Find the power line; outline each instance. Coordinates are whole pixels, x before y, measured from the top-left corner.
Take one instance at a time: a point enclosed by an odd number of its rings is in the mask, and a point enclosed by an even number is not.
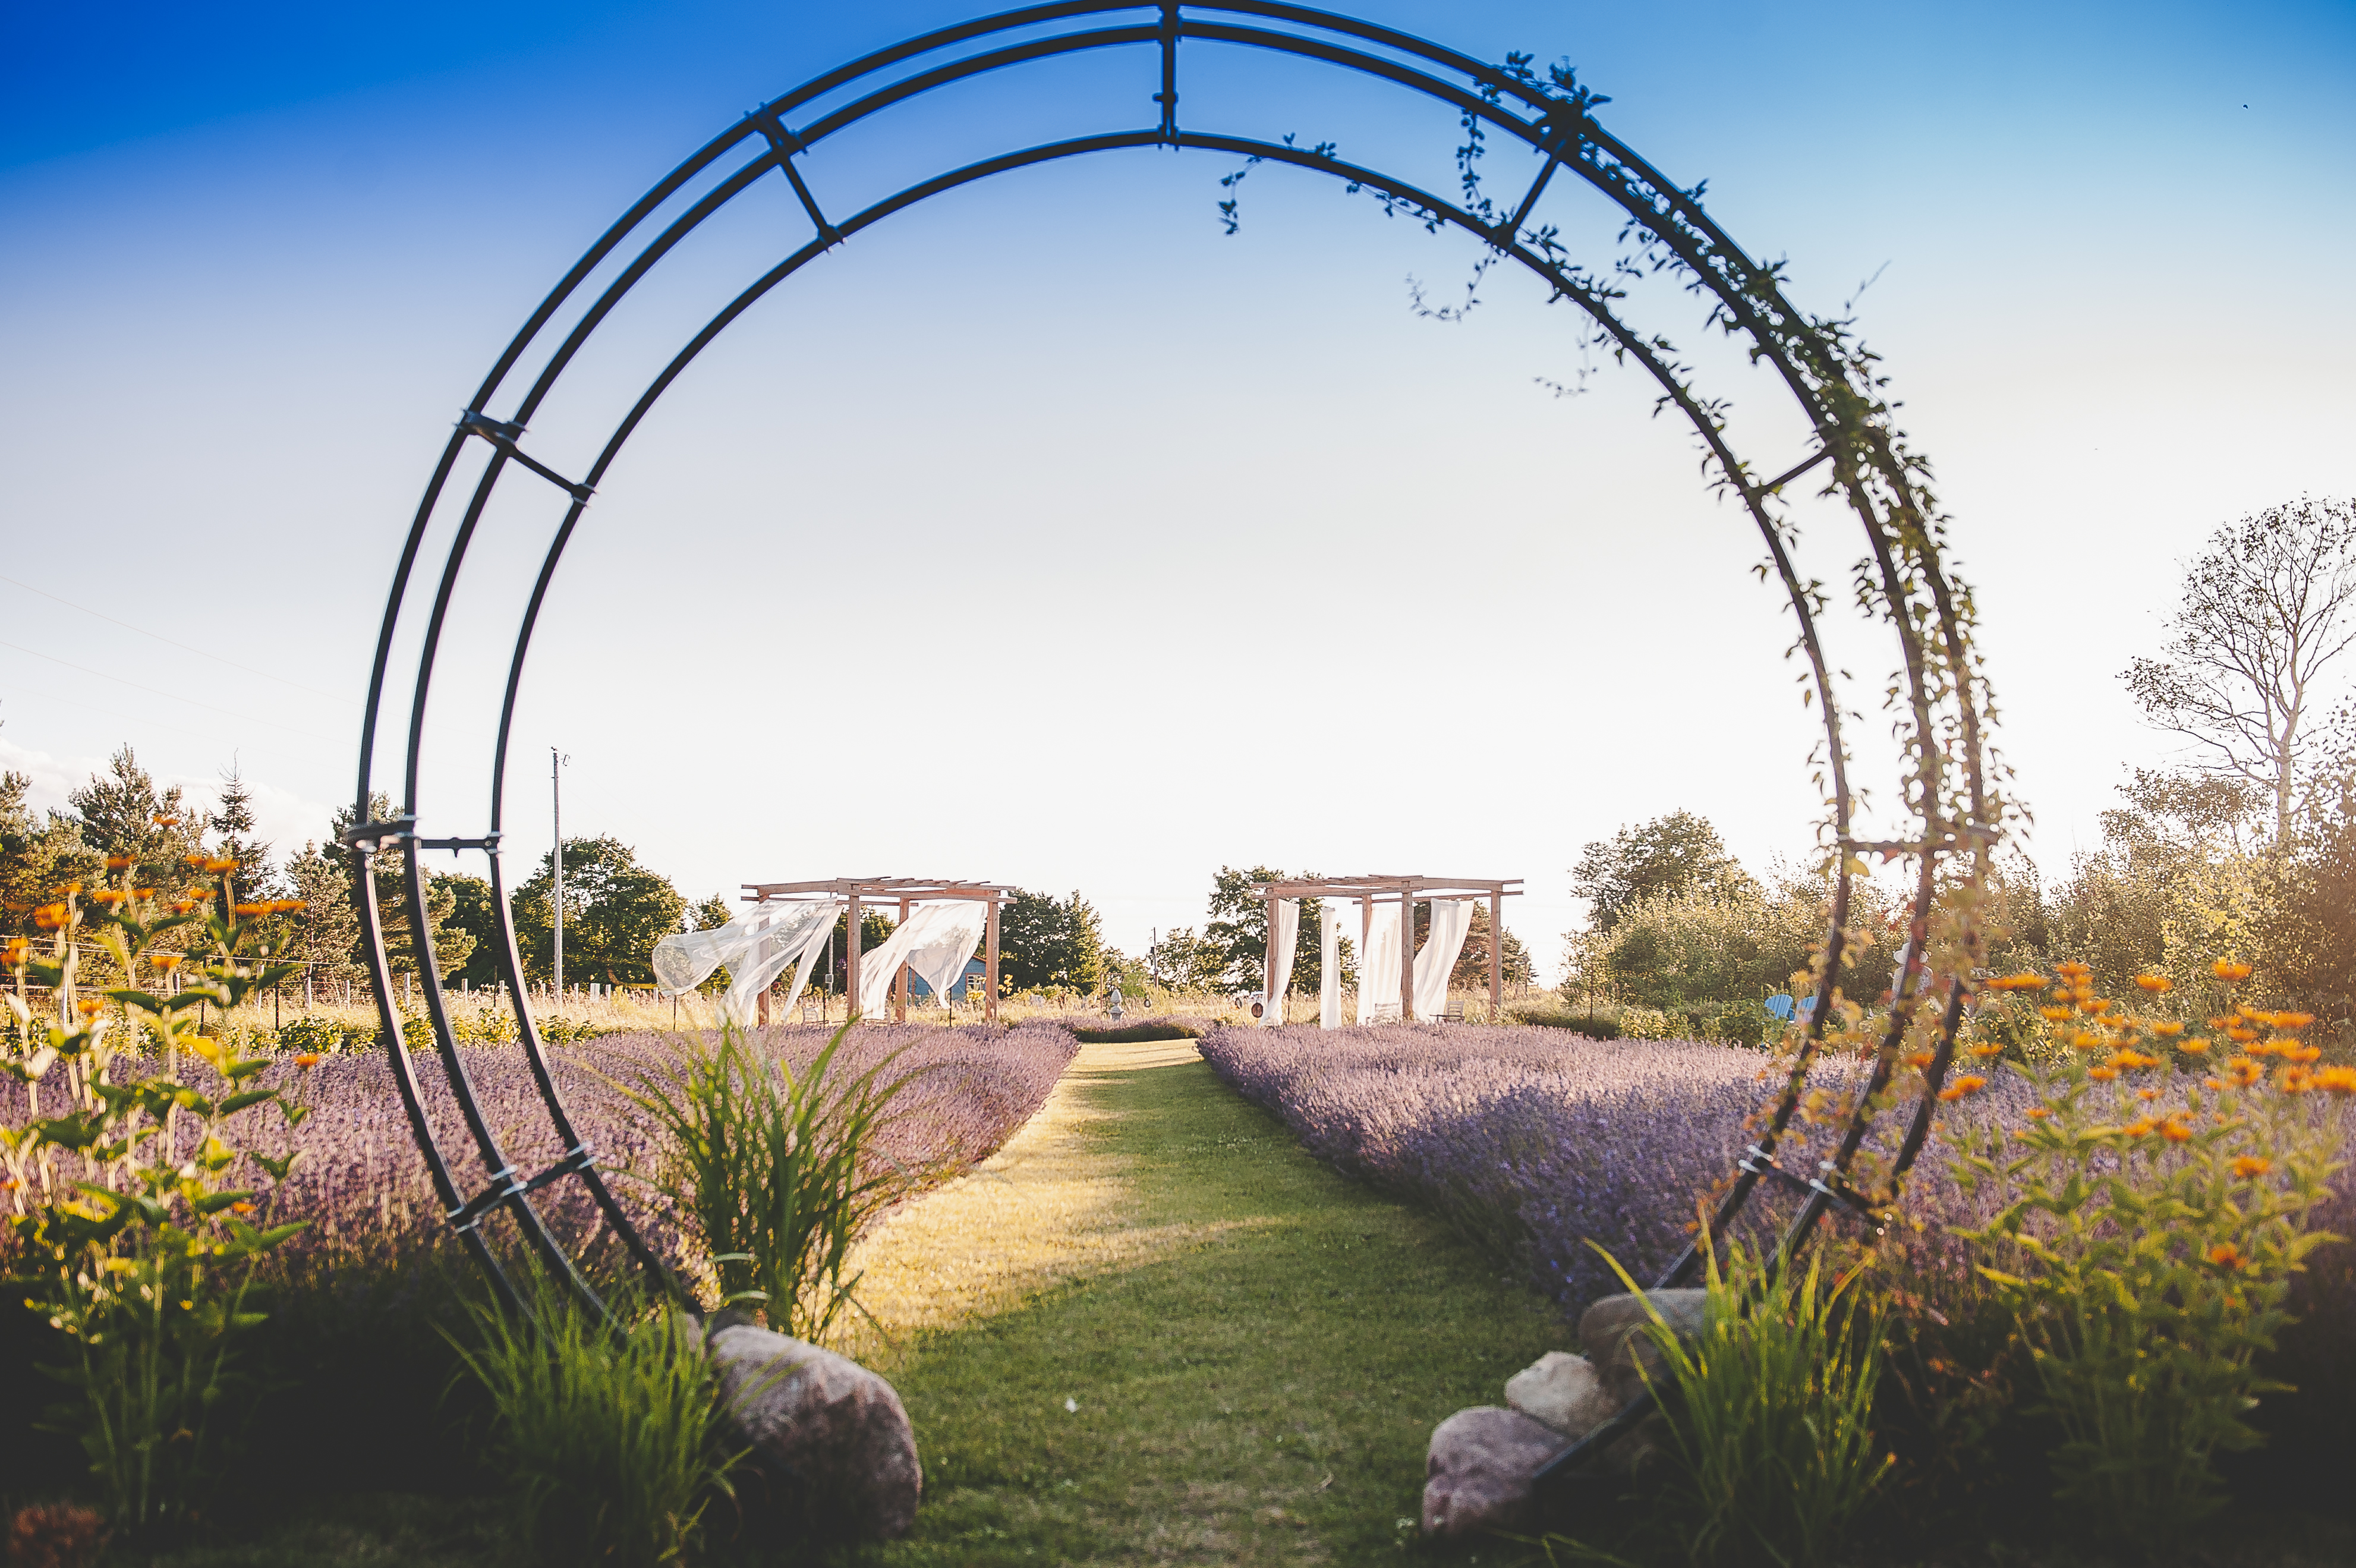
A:
[[[323,738],[282,724],[258,718],[83,666],[38,650],[0,639],[0,647],[37,657],[83,673],[218,713],[242,722],[281,729],[319,745],[334,745]]]
[[[331,693],[238,663],[216,653],[165,637],[149,629],[93,609],[18,579],[0,574],[0,582],[5,582],[116,626],[134,631],[172,647],[198,654],[241,671],[279,682],[294,689],[338,702],[356,705],[356,700],[348,694]]]

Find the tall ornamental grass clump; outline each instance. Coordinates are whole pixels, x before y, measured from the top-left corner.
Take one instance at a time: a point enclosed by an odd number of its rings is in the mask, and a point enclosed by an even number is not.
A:
[[[300,1222],[257,1228],[257,1190],[230,1185],[241,1163],[236,1144],[255,1114],[273,1107],[291,1132],[308,1113],[295,1099],[257,1081],[271,1064],[198,1028],[200,1008],[229,1009],[293,972],[257,961],[252,920],[301,906],[234,903],[234,859],[188,855],[187,869],[111,857],[108,882],[88,891],[72,883],[35,912],[37,926],[55,934],[47,957],[18,937],[5,950],[17,989],[5,998],[14,1026],[0,1051],[0,1066],[23,1091],[0,1126],[0,1162],[14,1245],[7,1291],[48,1323],[59,1354],[42,1369],[76,1395],[48,1412],[49,1426],[79,1442],[112,1523],[134,1540],[176,1527],[219,1485],[225,1468],[216,1421],[236,1380],[239,1340],[263,1319],[247,1299],[255,1262],[301,1229]],[[78,936],[94,937],[118,983],[95,995],[78,993]],[[36,1013],[23,995],[28,983],[50,989],[56,1014]],[[274,1184],[296,1159],[252,1152]],[[158,892],[190,871],[208,878],[176,897]]]
[[[1616,1262],[1611,1265],[1649,1314],[1644,1331],[1657,1355],[1657,1372],[1639,1362],[1668,1420],[1669,1496],[1659,1516],[1685,1559],[1698,1568],[1733,1568],[1760,1563],[1798,1568],[1837,1560],[1895,1463],[1873,1427],[1874,1401],[1882,1370],[1888,1309],[1863,1283],[1862,1263],[1837,1275],[1826,1273],[1823,1246],[1809,1249],[1806,1269],[1771,1267],[1769,1254],[1735,1243],[1722,1270],[1714,1250],[1708,1255],[1706,1311],[1701,1332],[1691,1340],[1679,1337]]]
[[[762,1049],[735,1026],[676,1041],[666,1058],[642,1071],[622,1090],[655,1123],[658,1146],[648,1177],[703,1251],[720,1305],[754,1307],[776,1329],[814,1343],[853,1302],[858,1277],[846,1275],[851,1246],[871,1219],[921,1177],[922,1171],[881,1157],[880,1143],[915,1072],[892,1074],[896,1050],[858,1071],[837,1072],[835,1063],[852,1026],[846,1023],[801,1070]]]
[[[704,1542],[706,1516],[716,1500],[733,1494],[729,1475],[744,1453],[731,1448],[716,1368],[703,1353],[698,1324],[665,1305],[636,1304],[610,1323],[543,1287],[527,1315],[480,1303],[469,1307],[473,1344],[450,1337],[464,1369],[487,1392],[492,1408],[487,1458],[512,1487],[521,1533],[535,1561],[548,1568],[655,1568],[686,1560]]]
[[[1990,1221],[1964,1234],[1980,1249],[1979,1272],[2017,1316],[2044,1403],[2064,1437],[2051,1455],[2058,1497],[2106,1535],[2147,1547],[2165,1543],[2222,1503],[2212,1455],[2260,1441],[2244,1419],[2269,1385],[2254,1364],[2287,1321],[2284,1303],[2295,1271],[2329,1235],[2308,1227],[2309,1212],[2327,1197],[2338,1139],[2331,1101],[2356,1094],[2356,1068],[2319,1066],[2321,1050],[2298,1039],[2311,1015],[2264,1010],[2233,999],[2250,967],[2225,960],[2213,966],[2224,1000],[2204,1027],[2175,1015],[2166,977],[2143,975],[2140,1010],[2096,995],[2083,964],[2002,978],[2001,989],[2042,993],[2043,1041],[2024,1068],[2037,1095],[2019,1124],[1992,1123],[1955,1169],[1958,1181],[2001,1201]],[[1957,1078],[1946,1093],[1968,1096],[1983,1080]]]

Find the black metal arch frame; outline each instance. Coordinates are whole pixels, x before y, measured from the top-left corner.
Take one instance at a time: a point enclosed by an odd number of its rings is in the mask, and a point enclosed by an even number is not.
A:
[[[1750,513],[1792,606],[1821,718],[1835,889],[1811,1021],[1789,1081],[1712,1213],[1712,1233],[1730,1222],[1762,1180],[1794,1188],[1802,1200],[1787,1244],[1833,1209],[1869,1213],[1886,1203],[1923,1143],[1969,995],[1978,948],[1968,898],[1952,901],[1934,931],[1934,901],[1948,884],[1983,879],[2001,823],[1984,732],[1987,697],[1970,643],[1971,598],[1942,564],[1940,526],[1916,460],[1895,435],[1868,360],[1834,324],[1804,316],[1784,298],[1775,269],[1752,262],[1685,192],[1596,123],[1590,96],[1517,60],[1501,69],[1390,28],[1285,3],[1076,0],[1021,8],[916,37],[829,71],[755,110],[706,144],[633,205],[567,273],[498,359],[453,432],[415,516],[389,595],[361,734],[353,850],[359,908],[388,1048],[412,1130],[453,1224],[498,1290],[514,1300],[514,1284],[481,1233],[480,1221],[505,1209],[545,1264],[592,1305],[596,1299],[534,1207],[531,1193],[567,1176],[583,1182],[611,1227],[651,1273],[677,1289],[599,1173],[557,1090],[526,996],[501,869],[502,788],[518,693],[532,632],[557,566],[597,486],[654,403],[723,328],[813,259],[924,199],[1001,173],[1101,151],[1165,147],[1284,164],[1335,177],[1437,225],[1462,229],[1531,272],[1592,319],[1597,342],[1645,369],[1700,436],[1718,482]],[[429,943],[416,942],[425,1004],[456,1105],[488,1176],[479,1192],[464,1193],[424,1115],[415,1066],[393,1007],[384,933],[371,889],[374,855],[403,850],[410,929],[426,929],[426,882],[418,850],[477,851],[487,856],[499,926],[497,959],[518,1010],[522,1047],[566,1155],[547,1171],[519,1175],[478,1108],[451,1028]],[[1472,128],[1516,140],[1543,156],[1532,183],[1508,212],[1472,195],[1460,203],[1320,149],[1181,128],[1178,112],[1182,43],[1266,50],[1356,72],[1448,107]],[[839,132],[938,87],[1034,61],[1124,47],[1159,54],[1158,124],[1028,147],[946,171],[840,218],[823,212],[798,167]],[[577,478],[527,452],[525,433],[560,378],[623,297],[703,220],[775,171],[812,225],[811,239],[744,287],[658,373]],[[455,584],[487,502],[512,467],[571,497],[519,618],[491,759],[487,826],[473,836],[420,836],[419,767],[428,693]],[[1619,207],[1644,251],[1716,300],[1716,319],[1779,377],[1811,424],[1815,451],[1774,478],[1756,479],[1687,372],[1613,312],[1614,290],[1565,257],[1551,231],[1524,227],[1557,172],[1570,173]],[[1910,759],[1902,789],[1912,836],[1869,843],[1855,838],[1843,705],[1817,632],[1824,595],[1794,569],[1784,488],[1820,465],[1866,532],[1858,597],[1897,629],[1902,659],[1892,703]],[[1873,851],[1907,857],[1914,871],[1909,959],[1837,1152],[1811,1176],[1778,1165],[1807,1069],[1835,1014],[1856,854]],[[493,449],[456,524],[431,596],[410,704],[402,804],[390,821],[370,821],[376,740],[394,647],[427,536],[463,451],[478,439]],[[598,267],[636,237],[641,247],[582,312],[503,418],[489,411],[525,356]],[[1919,1071],[1920,1100],[1870,1194],[1848,1179],[1880,1107]],[[656,212],[730,154],[752,154],[659,229]],[[1692,1277],[1699,1240],[1660,1282],[1670,1286]]]

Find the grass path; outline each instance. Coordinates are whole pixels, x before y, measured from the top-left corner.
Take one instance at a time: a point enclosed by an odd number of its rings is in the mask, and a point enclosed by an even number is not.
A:
[[[1500,1277],[1434,1220],[1373,1195],[1305,1156],[1281,1124],[1226,1090],[1187,1043],[1084,1047],[1041,1113],[980,1169],[896,1215],[865,1244],[866,1296],[896,1343],[865,1354],[894,1379],[912,1415],[926,1475],[926,1498],[913,1538],[862,1555],[881,1564],[1112,1563],[1351,1563],[1394,1559],[1412,1534],[1430,1429],[1455,1408],[1500,1400],[1504,1378],[1569,1337],[1544,1301]]]

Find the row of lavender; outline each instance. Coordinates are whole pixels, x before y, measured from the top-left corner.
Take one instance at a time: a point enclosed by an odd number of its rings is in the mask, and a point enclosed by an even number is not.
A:
[[[305,1069],[290,1058],[268,1069],[261,1082],[285,1088],[312,1112],[297,1130],[249,1123],[258,1154],[300,1155],[284,1183],[274,1183],[256,1165],[241,1179],[259,1190],[262,1221],[305,1220],[306,1229],[272,1258],[273,1271],[291,1284],[323,1285],[375,1281],[428,1257],[450,1236],[440,1202],[413,1142],[388,1061],[378,1052],[329,1055]],[[1069,1029],[1027,1024],[1007,1028],[858,1027],[847,1039],[831,1070],[856,1073],[891,1058],[884,1076],[912,1075],[876,1155],[911,1172],[959,1168],[986,1157],[1038,1110],[1078,1047]],[[621,1199],[659,1250],[671,1253],[677,1240],[643,1184],[632,1178],[653,1155],[643,1118],[618,1088],[661,1060],[665,1040],[652,1034],[611,1036],[553,1054],[553,1074],[576,1124]],[[544,1170],[562,1155],[520,1049],[484,1046],[460,1051],[480,1110],[517,1171]],[[438,1057],[417,1058],[424,1111],[462,1185],[471,1192],[486,1180]],[[593,1204],[579,1181],[561,1180],[533,1197],[552,1229],[576,1253],[611,1247]],[[769,1029],[760,1037],[785,1062],[805,1068],[828,1041],[828,1030],[798,1027]],[[0,1125],[20,1122],[26,1112],[24,1085],[0,1079]]]
[[[1526,1266],[1534,1283],[1572,1311],[1620,1287],[1590,1240],[1647,1283],[1687,1245],[1697,1198],[1727,1175],[1747,1141],[1743,1124],[1781,1083],[1762,1052],[1680,1041],[1599,1041],[1547,1028],[1391,1027],[1369,1029],[1219,1029],[1201,1042],[1203,1056],[1240,1093],[1281,1117],[1312,1154],[1372,1184],[1439,1211],[1495,1252]],[[1933,1295],[1967,1292],[1972,1276],[1946,1231],[1983,1217],[1947,1173],[1956,1152],[1944,1132],[1927,1145],[1907,1190],[1906,1263]],[[2313,1321],[2301,1335],[2308,1350],[2356,1361],[2356,1246],[2329,1248],[2313,1262],[2297,1303]],[[1955,1112],[1956,1133],[1992,1115],[2016,1125],[2031,1100],[2024,1081],[1999,1072],[1983,1095]],[[2356,1119],[2347,1117],[2350,1155],[2319,1225],[2356,1238]],[[1772,1198],[1752,1204],[1756,1222],[1772,1226],[1785,1208]],[[1821,1069],[1830,1090],[1847,1070],[1836,1064]]]

